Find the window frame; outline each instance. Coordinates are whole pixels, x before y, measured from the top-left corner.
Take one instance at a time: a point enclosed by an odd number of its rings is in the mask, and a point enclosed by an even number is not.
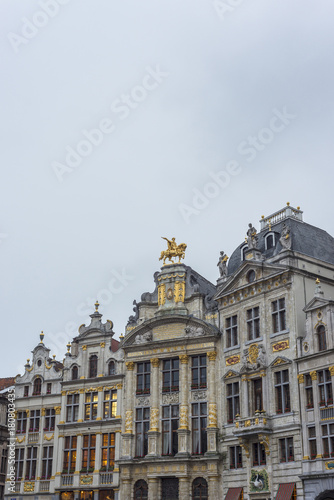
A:
[[[150,407],[136,407],[135,434],[135,458],[141,458],[146,456],[148,452],[148,434],[150,423]]]
[[[36,446],[31,446],[27,447],[27,456],[25,462],[26,462],[25,473],[25,480],[35,480],[37,473],[36,475],[37,469],[37,463],[38,447]]]
[[[259,442],[255,442],[254,444],[253,442],[253,466],[259,466],[266,465],[266,457],[265,448],[263,444]]]
[[[107,433],[102,433],[102,440],[101,451],[102,449],[101,458],[101,465],[100,472],[109,472],[113,471],[115,462],[115,444],[116,436],[115,432],[111,432]],[[107,443],[104,442],[105,435],[107,438]]]
[[[242,448],[239,444],[234,446],[230,446],[229,449],[230,466],[230,470],[238,469],[239,468],[243,468],[242,453]]]
[[[33,383],[33,391],[32,396],[36,396],[41,395],[42,384],[42,380],[40,377],[36,377]]]
[[[321,352],[327,350],[327,342],[326,329],[324,325],[322,324],[321,324],[317,327],[316,331],[317,339],[317,343],[318,351]]]
[[[279,447],[280,463],[286,463],[290,462],[295,461],[294,456],[294,450],[293,437],[285,437],[279,439]],[[292,449],[292,453],[291,455],[291,451]]]
[[[22,447],[20,448],[16,448],[15,451],[15,476],[18,481],[23,479],[24,464],[25,462],[24,458],[25,454],[25,449],[26,448]]]
[[[95,378],[97,377],[98,367],[98,356],[95,354],[91,354],[89,358],[89,369],[88,378]]]
[[[196,403],[192,403],[191,425],[192,447],[192,455],[204,455],[207,450],[207,402],[198,402]]]
[[[137,395],[146,394],[150,394],[151,383],[151,362],[149,361],[142,361],[144,362],[139,362],[137,363],[136,386],[136,393]]]
[[[84,434],[82,442],[82,449],[81,472],[94,472],[95,467],[96,451],[96,434]]]
[[[260,306],[255,306],[251,308],[246,310],[246,317],[247,333],[247,337],[248,341],[252,341],[261,337],[260,320]]]
[[[63,465],[62,474],[74,474],[76,466],[77,440],[77,435],[72,435],[70,436],[65,436],[64,446],[63,451]]]
[[[275,371],[274,373],[275,381],[274,379],[275,397],[275,406],[276,414],[281,414],[290,413],[291,411],[290,385],[289,369],[283,369],[285,370]],[[284,380],[284,374],[287,374],[287,380]]]
[[[334,423],[332,422],[321,423],[321,436],[322,444],[323,458],[333,458],[334,456]],[[324,434],[324,433],[324,429],[326,429],[328,433]],[[324,444],[327,443],[326,445]]]
[[[41,480],[48,480],[50,479],[52,475],[53,455],[53,446],[43,446],[42,465],[42,466]]]
[[[179,427],[179,404],[173,404],[171,405],[163,405],[161,408],[161,425],[162,447],[162,456],[174,456],[178,451],[178,435],[177,431]],[[168,415],[164,417],[165,410],[168,410]],[[177,414],[175,416],[173,413],[174,410]]]
[[[78,421],[79,409],[79,394],[69,394],[67,395],[66,410],[66,422],[76,422]]]
[[[16,432],[17,434],[21,434],[26,433],[27,427],[27,419],[28,419],[26,411],[19,411],[17,415],[17,425]]]
[[[172,358],[163,360],[162,375],[162,393],[179,392],[180,372],[180,367],[179,358]],[[166,368],[167,363],[169,363],[169,368]],[[175,362],[176,368],[174,365]]]
[[[44,426],[44,431],[54,431],[55,427],[55,412],[54,408],[47,408],[45,409]]]
[[[306,403],[306,409],[313,409],[314,407],[313,385],[313,383],[312,378],[310,374],[305,374],[304,377],[304,384]]]
[[[240,412],[240,387],[239,380],[235,382],[231,382],[226,384],[226,389],[227,411],[227,423],[232,424],[235,418]]]
[[[40,423],[41,413],[40,409],[36,410],[31,410],[29,416],[29,433],[35,433],[40,431]]]
[[[309,447],[310,459],[312,460],[316,459],[317,455],[317,442],[316,429],[315,425],[310,425],[312,426],[308,426],[308,441]]]
[[[319,394],[319,404],[321,407],[325,406],[329,406],[333,405],[333,391],[330,371],[327,369],[317,370],[317,379]],[[323,377],[323,380],[320,378]]]
[[[285,297],[281,297],[276,299],[271,302],[271,306],[272,328],[272,333],[275,334],[287,331],[286,310],[286,302]]]
[[[103,418],[106,419],[111,419],[116,418],[117,414],[117,390],[111,389],[109,390],[105,390],[104,392],[103,409]],[[109,396],[108,398],[105,396]]]
[[[99,399],[98,395],[98,391],[93,391],[89,392],[85,392],[84,412],[84,421],[95,421],[97,420],[98,412],[98,399]]]
[[[191,357],[192,361],[191,372],[191,389],[194,390],[203,389],[207,389],[207,354],[199,354]]]
[[[238,345],[238,315],[236,314],[229,317],[225,318],[225,328],[226,344],[226,348],[229,348],[234,347]]]

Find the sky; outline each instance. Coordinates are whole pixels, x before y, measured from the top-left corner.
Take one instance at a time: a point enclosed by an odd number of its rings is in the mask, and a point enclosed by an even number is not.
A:
[[[154,290],[153,273],[161,268],[160,254],[166,247],[164,236],[187,244],[185,263],[215,284],[219,274],[217,264],[221,249],[229,255],[244,239],[250,221],[259,231],[259,220],[291,203],[302,208],[304,220],[334,235],[333,200],[334,99],[333,30],[334,3],[330,0],[123,0],[2,0],[0,4],[1,60],[0,99],[1,106],[0,263],[0,301],[2,353],[0,377],[20,374],[43,329],[46,344],[61,361],[66,351],[66,343],[75,336],[80,325],[88,324],[98,298],[102,315],[114,323],[115,339],[123,332],[135,300],[139,301],[142,293]]]

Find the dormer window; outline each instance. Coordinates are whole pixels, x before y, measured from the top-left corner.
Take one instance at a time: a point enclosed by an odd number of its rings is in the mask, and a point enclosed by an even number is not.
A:
[[[242,261],[246,260],[246,259],[245,255],[247,250],[248,250],[248,246],[246,245],[244,245],[241,249],[241,259]]]
[[[75,365],[72,369],[72,380],[77,380],[78,378],[78,367],[76,366]]]
[[[33,389],[33,395],[40,395],[41,393],[41,380],[39,377],[35,379]]]
[[[115,375],[116,373],[116,368],[115,363],[114,361],[110,361],[108,365],[108,375]]]
[[[275,246],[275,235],[274,233],[270,233],[266,235],[265,240],[265,247],[267,251]]]
[[[324,325],[320,325],[317,329],[318,345],[318,351],[323,351],[327,349],[326,340],[326,333]]]
[[[97,355],[92,355],[89,360],[89,378],[93,378],[97,377],[97,362],[98,360]]]

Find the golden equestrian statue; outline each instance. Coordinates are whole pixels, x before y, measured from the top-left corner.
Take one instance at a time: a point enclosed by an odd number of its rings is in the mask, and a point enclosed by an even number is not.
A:
[[[163,265],[167,264],[166,263],[166,259],[170,260],[170,264],[175,262],[171,258],[178,257],[179,259],[178,263],[180,263],[182,257],[183,260],[185,256],[185,251],[187,247],[186,243],[182,243],[178,245],[176,244],[174,236],[171,241],[167,237],[161,237],[167,241],[168,249],[164,251],[162,251],[159,260],[163,260]]]

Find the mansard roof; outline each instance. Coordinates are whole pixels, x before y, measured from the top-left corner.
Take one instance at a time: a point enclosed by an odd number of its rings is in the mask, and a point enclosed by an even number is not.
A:
[[[291,250],[305,255],[334,265],[334,238],[325,231],[319,228],[304,222],[301,216],[302,212],[298,209],[293,209],[288,206],[286,208],[260,221],[262,228],[257,234],[258,240],[258,249],[262,254],[264,260],[270,259],[278,255],[284,249],[279,241],[284,224],[289,227],[291,236]],[[228,267],[228,275],[234,274],[242,263],[242,248],[247,244],[245,241],[234,250],[229,260]],[[275,245],[271,248],[266,250],[265,237],[270,233],[275,235]]]

